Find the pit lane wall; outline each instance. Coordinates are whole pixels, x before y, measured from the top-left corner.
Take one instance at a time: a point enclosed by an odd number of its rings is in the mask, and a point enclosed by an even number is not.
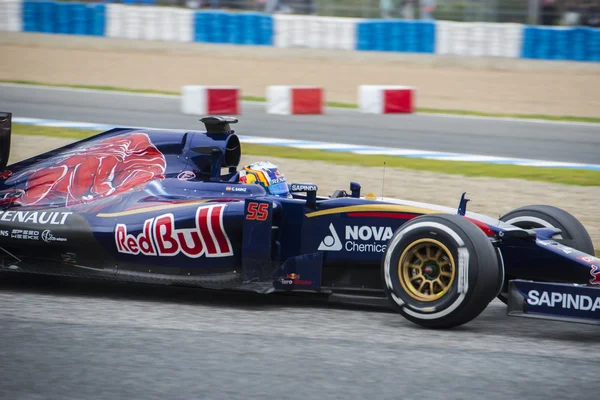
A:
[[[581,27],[570,28],[529,26],[509,23],[471,23],[444,21],[371,20],[366,19],[268,14],[251,12],[199,11],[187,9],[111,3],[84,3],[31,0],[0,0],[0,31],[17,31],[100,36],[148,40],[219,43],[273,46],[283,48],[318,48],[343,50],[442,54],[458,56],[475,56],[600,62],[600,29]]]

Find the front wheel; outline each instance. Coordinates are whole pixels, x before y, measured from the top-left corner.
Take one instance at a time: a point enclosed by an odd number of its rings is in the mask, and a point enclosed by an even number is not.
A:
[[[499,220],[523,229],[550,228],[557,228],[562,231],[560,235],[553,239],[562,244],[591,255],[595,253],[592,241],[587,231],[581,222],[572,215],[566,211],[556,207],[545,205],[530,205],[515,209],[501,216]],[[498,295],[499,299],[506,304],[508,300],[508,283],[514,277],[506,276],[504,280],[504,284],[501,291]]]
[[[496,296],[500,283],[500,269],[496,252],[489,239],[475,224],[457,215],[436,214],[417,217],[400,227],[391,238],[382,262],[382,275],[384,290],[393,307],[409,320],[419,325],[429,328],[450,328],[467,323],[479,315]]]

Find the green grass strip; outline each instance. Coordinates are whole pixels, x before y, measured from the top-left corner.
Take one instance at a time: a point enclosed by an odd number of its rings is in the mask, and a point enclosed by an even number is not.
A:
[[[553,168],[543,168],[493,164],[474,162],[442,161],[410,158],[395,156],[369,155],[363,155],[341,152],[330,152],[321,150],[303,149],[288,147],[251,144],[243,144],[243,154],[262,156],[270,155],[274,157],[308,160],[318,160],[343,165],[357,165],[369,167],[382,167],[385,163],[388,168],[399,168],[474,177],[512,178],[580,186],[600,186],[600,171]],[[30,135],[56,137],[74,139],[82,139],[98,133],[98,131],[39,126],[19,124],[13,124],[13,132],[17,135]]]
[[[596,123],[600,123],[600,117],[559,116],[547,115],[519,114],[492,113],[464,110],[441,109],[429,108],[417,108],[418,113],[473,116],[503,118],[530,119],[554,121]],[[0,83],[31,85],[54,87],[62,87],[80,89],[84,89],[138,93],[151,94],[180,95],[181,92],[149,89],[142,89],[124,88],[101,85],[58,84],[47,83],[27,80],[0,80]],[[326,102],[327,107],[358,109],[357,104],[340,102]],[[258,96],[243,96],[241,100],[259,102],[266,102],[266,98]]]

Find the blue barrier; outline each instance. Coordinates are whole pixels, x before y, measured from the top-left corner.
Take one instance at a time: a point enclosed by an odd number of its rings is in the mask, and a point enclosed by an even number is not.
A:
[[[23,30],[27,32],[36,32],[60,34],[70,34],[85,35],[104,36],[106,15],[104,4],[69,3],[63,2],[41,1],[34,1],[30,0],[23,2],[22,8]]]
[[[116,0],[101,0],[97,3],[58,2],[46,0],[24,0],[22,4],[22,30],[28,32],[105,36],[107,20],[105,4]],[[520,58],[551,60],[564,60],[600,62],[600,28],[578,27],[570,28],[554,27],[524,26]],[[196,11],[193,18],[194,42],[225,43],[237,45],[274,45],[274,21],[271,15],[254,12],[229,12],[214,10],[216,11]],[[378,20],[364,20],[356,24],[356,50],[371,51],[425,53],[435,53],[436,21]],[[156,0],[122,0],[128,4],[154,4]]]
[[[103,0],[106,2],[113,2],[117,3],[120,2],[124,4],[131,5],[156,5],[156,0],[124,0],[120,1],[116,0]]]
[[[370,20],[357,23],[356,49],[364,51],[385,51],[402,52],[425,53],[433,53],[435,48],[435,23],[431,21],[377,20]]]
[[[23,31],[28,32],[35,32],[39,31],[38,27],[39,15],[39,2],[25,1],[22,4],[22,26]]]
[[[526,26],[524,32],[521,57],[531,59],[560,60],[587,61],[600,61],[600,29],[583,27],[566,28]]]
[[[194,41],[198,42],[217,43],[223,43],[243,45],[272,45],[273,41],[272,37],[273,33],[273,20],[270,15],[250,12],[246,13],[232,13],[220,11],[196,11],[194,18]]]
[[[104,4],[92,4],[87,5],[87,11],[89,24],[88,33],[89,35],[98,36],[104,36],[106,27],[106,8]]]

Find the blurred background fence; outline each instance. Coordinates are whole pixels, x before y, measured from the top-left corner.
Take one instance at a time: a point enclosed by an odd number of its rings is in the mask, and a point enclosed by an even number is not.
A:
[[[600,0],[564,2],[545,0],[414,0],[312,0],[236,0],[134,0],[86,2],[34,0],[0,0],[0,30],[101,36],[148,40],[168,40],[190,42],[223,43],[242,45],[260,45],[293,48],[323,48],[343,50],[424,53],[464,56],[483,56],[555,60],[600,61],[600,28],[600,15],[597,10]],[[385,4],[393,5],[381,18]],[[554,7],[550,18],[547,13],[550,4]],[[540,24],[524,24],[530,18]],[[411,13],[405,9],[409,2],[413,7]]]
[[[578,25],[594,27],[600,27],[600,0],[99,0],[83,0],[82,2],[97,2],[164,6],[197,9],[209,9],[238,10],[288,14],[362,18],[430,19],[469,22],[508,22],[535,25]]]

